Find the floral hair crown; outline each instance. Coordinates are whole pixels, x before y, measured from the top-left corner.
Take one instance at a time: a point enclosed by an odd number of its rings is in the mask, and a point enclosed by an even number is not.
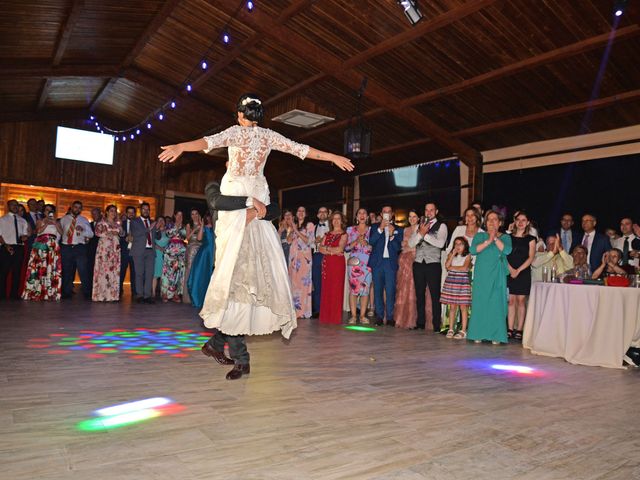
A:
[[[248,97],[244,99],[243,99],[241,103],[242,106],[245,106],[253,102],[258,104],[261,105],[261,100],[253,98]]]

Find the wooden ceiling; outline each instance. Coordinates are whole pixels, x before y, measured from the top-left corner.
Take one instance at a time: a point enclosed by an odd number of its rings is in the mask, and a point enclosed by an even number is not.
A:
[[[86,118],[91,111],[118,129],[135,125],[173,97],[179,105],[163,122],[154,122],[152,142],[184,141],[230,126],[237,96],[250,90],[261,95],[269,112],[282,113],[282,107],[300,97],[335,117],[337,121],[309,131],[267,121],[265,125],[318,148],[341,153],[344,129],[357,108],[355,94],[365,76],[369,78],[362,109],[373,134],[373,158],[357,162],[357,173],[436,159],[455,154],[470,165],[477,161],[480,151],[522,143],[640,124],[640,33],[638,1],[631,0],[612,37],[614,0],[418,0],[425,19],[411,27],[395,0],[256,0],[253,13],[241,7],[241,0],[143,0],[135,3],[116,0],[4,0],[0,7],[0,121]],[[266,172],[275,188],[326,180],[337,175],[337,170],[317,162],[301,162],[286,155],[273,155]],[[191,74],[208,50],[209,69]],[[228,46],[216,39],[226,25],[232,40]],[[194,90],[188,95],[182,88],[190,73]],[[215,157],[206,161],[219,168],[225,160]],[[603,63],[608,44],[612,49]]]

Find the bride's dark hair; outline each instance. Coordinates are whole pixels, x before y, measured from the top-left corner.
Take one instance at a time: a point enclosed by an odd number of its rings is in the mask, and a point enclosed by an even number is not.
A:
[[[239,99],[237,105],[237,112],[242,112],[247,120],[254,122],[261,123],[264,117],[264,110],[262,105],[262,101],[257,94],[249,93],[245,93]]]

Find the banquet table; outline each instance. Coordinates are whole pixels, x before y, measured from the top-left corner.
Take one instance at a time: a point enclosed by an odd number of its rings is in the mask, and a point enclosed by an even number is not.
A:
[[[523,346],[535,354],[564,358],[568,363],[615,368],[623,368],[623,358],[628,348],[640,346],[640,288],[548,283],[537,282],[532,285],[523,335]]]

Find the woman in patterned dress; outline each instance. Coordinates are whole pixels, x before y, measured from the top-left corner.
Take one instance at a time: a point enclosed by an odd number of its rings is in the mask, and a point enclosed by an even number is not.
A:
[[[173,219],[173,223],[166,231],[169,241],[164,253],[163,262],[163,271],[161,281],[161,296],[164,303],[171,301],[179,303],[181,302],[180,296],[182,295],[183,281],[185,269],[185,259],[186,249],[185,245],[186,231],[183,225],[183,215],[181,211],[176,211]]]
[[[108,205],[105,211],[105,216],[95,227],[95,234],[99,239],[96,255],[93,278],[92,301],[118,301],[120,294],[120,268],[121,264],[120,241],[121,225],[117,218],[117,207],[114,205]]]
[[[55,219],[55,205],[47,204],[44,208],[44,217],[36,222],[36,237],[29,258],[25,286],[22,296],[23,300],[53,300],[58,301],[61,297],[61,261],[59,239],[62,234],[62,229],[59,223]]]
[[[359,303],[360,311],[360,320],[361,324],[370,324],[366,314],[371,286],[372,276],[371,268],[367,264],[372,248],[369,241],[370,228],[368,224],[368,214],[366,209],[360,208],[356,214],[356,225],[347,228],[347,242],[345,250],[350,253],[347,263],[349,287],[349,303],[351,314],[349,321],[350,324],[355,324],[357,320],[357,308]]]
[[[289,252],[288,270],[291,283],[293,300],[297,318],[311,318],[312,266],[312,255],[311,244],[315,241],[314,234],[314,225],[307,220],[306,208],[301,206],[297,209],[295,218],[292,224],[291,242]]]

